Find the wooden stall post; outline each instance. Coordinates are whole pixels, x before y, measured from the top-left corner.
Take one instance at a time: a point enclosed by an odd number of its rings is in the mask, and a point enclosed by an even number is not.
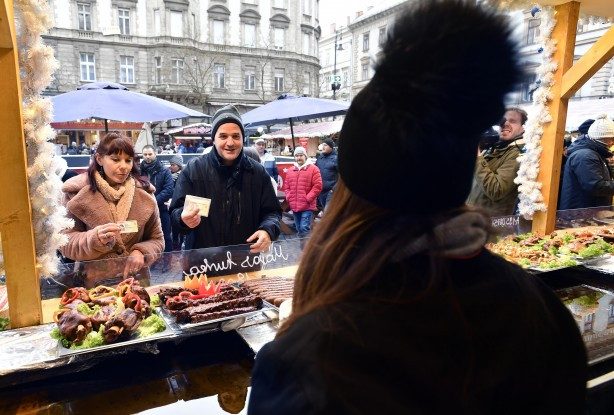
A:
[[[552,232],[555,225],[557,200],[560,178],[562,154],[568,103],[568,98],[562,97],[562,81],[564,75],[573,63],[576,34],[580,7],[580,2],[572,1],[555,7],[556,24],[553,30],[552,37],[556,42],[556,51],[552,59],[559,64],[554,76],[554,84],[551,89],[554,98],[547,105],[553,120],[545,126],[542,138],[542,153],[540,159],[540,168],[537,181],[542,183],[542,194],[547,208],[546,212],[537,212],[533,219],[533,231],[545,234]]]
[[[22,114],[22,100],[14,19],[13,4],[12,0],[1,0],[0,5],[0,86],[4,98],[0,101],[0,123],[3,129],[2,145],[0,147],[0,159],[4,173],[0,175],[0,188],[4,194],[0,198],[0,228],[8,293],[10,322],[12,328],[28,326],[40,324],[42,316],[39,279],[36,266],[36,256],[32,222],[27,171],[27,161]]]

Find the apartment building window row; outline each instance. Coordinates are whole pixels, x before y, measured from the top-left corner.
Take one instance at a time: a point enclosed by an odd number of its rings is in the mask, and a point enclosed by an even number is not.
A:
[[[369,50],[369,33],[364,33],[363,36],[363,52],[365,52]]]
[[[243,27],[244,31],[244,46],[252,48],[256,46],[256,25],[252,24],[245,23]]]
[[[225,66],[223,65],[214,65],[213,78],[213,86],[214,88],[223,89],[225,88]]]
[[[162,57],[154,57],[155,72],[154,73],[154,80],[155,84],[161,84],[163,83],[162,76]]]
[[[95,57],[93,53],[80,53],[80,63],[81,81],[96,81],[95,66]]]
[[[274,28],[274,49],[278,50],[282,50],[284,49],[285,37],[285,30],[282,28],[275,27],[277,28]]]
[[[361,66],[362,72],[362,76],[361,80],[368,80],[369,78],[369,64],[367,63],[363,63]]]
[[[161,36],[161,17],[160,10],[154,10],[154,36]]]
[[[184,37],[183,24],[183,13],[179,11],[170,11],[170,33],[171,37]]]
[[[78,29],[84,31],[92,31],[91,8],[90,4],[82,3],[77,3],[78,19]]]
[[[135,83],[134,68],[134,57],[130,56],[120,56],[120,83],[126,83],[131,84]]]

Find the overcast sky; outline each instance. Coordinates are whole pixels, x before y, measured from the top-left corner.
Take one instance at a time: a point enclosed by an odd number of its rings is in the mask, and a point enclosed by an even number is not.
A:
[[[322,29],[322,34],[326,35],[330,33],[330,28],[332,23],[336,23],[338,28],[347,24],[347,16],[350,16],[351,20],[354,20],[357,11],[361,11],[365,12],[370,5],[375,7],[385,3],[396,2],[393,0],[320,0],[320,11],[319,15],[320,19],[320,25]]]

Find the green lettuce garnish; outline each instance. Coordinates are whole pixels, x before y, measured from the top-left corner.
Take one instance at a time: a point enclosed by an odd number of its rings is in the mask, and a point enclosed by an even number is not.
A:
[[[152,315],[143,320],[137,329],[138,337],[147,337],[159,332],[165,331],[166,327],[163,319],[156,314],[152,314]]]
[[[77,306],[77,310],[83,314],[88,316],[89,317],[93,316],[97,311],[101,309],[100,305],[96,305],[95,304],[93,308],[90,308],[86,303],[82,303]]]
[[[160,299],[158,294],[157,294],[150,296],[150,305],[151,307],[155,307],[160,305]]]

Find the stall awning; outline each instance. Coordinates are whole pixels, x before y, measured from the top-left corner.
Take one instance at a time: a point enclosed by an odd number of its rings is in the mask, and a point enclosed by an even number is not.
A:
[[[80,121],[81,122],[74,121],[70,122],[58,122],[50,123],[51,127],[57,130],[88,130],[92,131],[97,130],[105,130],[104,121],[93,121],[95,122],[87,121],[88,122]],[[143,122],[122,122],[108,121],[108,127],[109,131],[118,130],[141,130],[143,126]]]
[[[164,134],[174,136],[174,138],[191,139],[211,135],[211,125],[206,123],[196,123],[168,130]]]
[[[343,120],[339,120],[337,121],[313,123],[308,123],[294,126],[294,136],[297,138],[312,138],[327,137],[340,131],[343,124]],[[263,134],[261,138],[268,139],[276,139],[278,138],[291,139],[292,137],[290,128],[286,128],[270,134]]]

